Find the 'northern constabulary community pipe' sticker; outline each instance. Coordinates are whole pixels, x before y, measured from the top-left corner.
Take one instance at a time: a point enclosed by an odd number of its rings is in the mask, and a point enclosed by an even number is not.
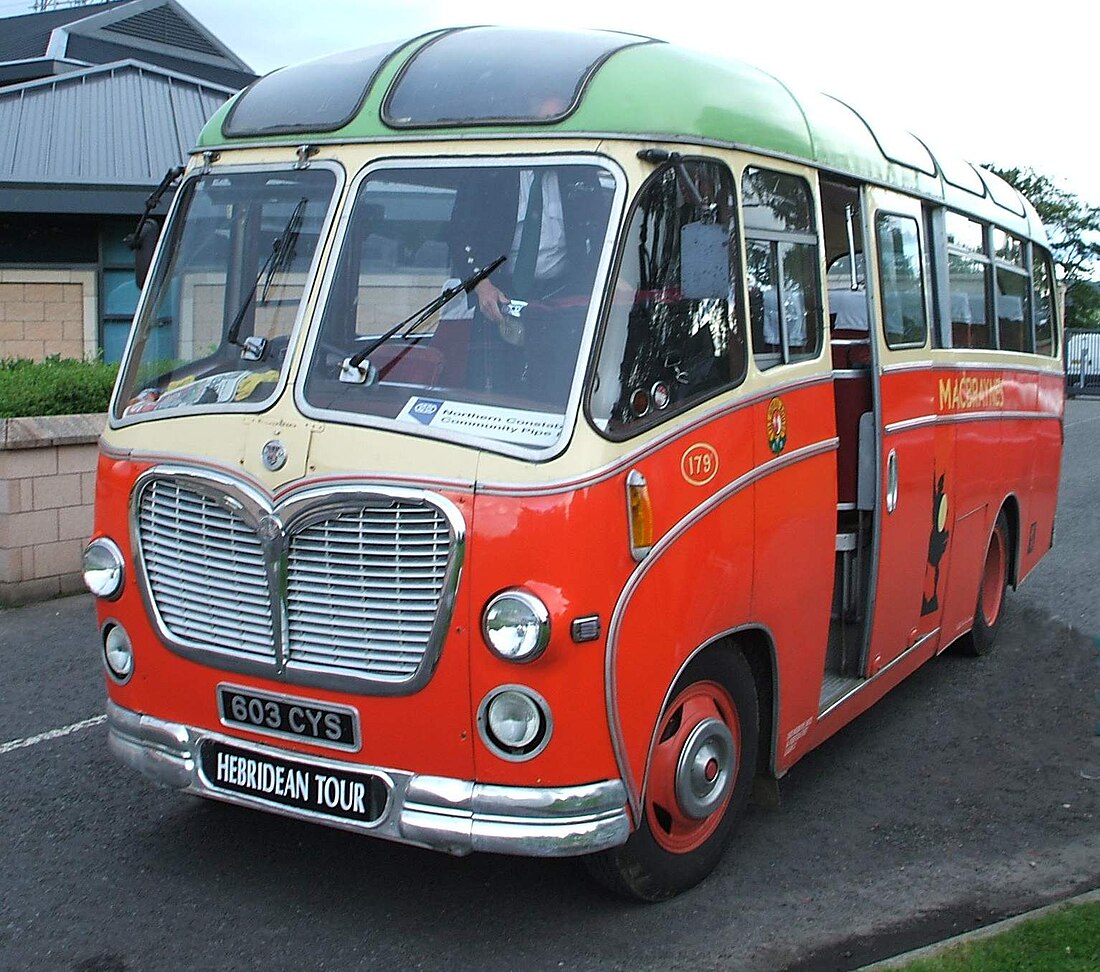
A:
[[[397,420],[414,422],[437,429],[535,447],[552,445],[559,440],[564,428],[564,416],[558,414],[448,401],[423,397],[411,397],[397,416]]]

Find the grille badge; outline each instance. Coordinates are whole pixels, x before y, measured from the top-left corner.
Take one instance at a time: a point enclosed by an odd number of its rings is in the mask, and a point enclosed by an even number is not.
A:
[[[261,459],[265,468],[270,471],[278,471],[286,465],[287,459],[287,450],[283,443],[277,439],[267,441],[261,450]]]
[[[258,522],[257,532],[262,539],[268,542],[272,542],[282,535],[283,529],[282,525],[277,517],[270,515],[266,515]]]

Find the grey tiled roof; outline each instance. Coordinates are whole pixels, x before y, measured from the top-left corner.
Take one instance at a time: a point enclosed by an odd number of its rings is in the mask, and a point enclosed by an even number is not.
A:
[[[100,3],[79,7],[51,10],[44,12],[4,18],[0,21],[0,61],[21,60],[45,56],[51,34],[53,30],[103,11],[118,4]]]
[[[125,61],[0,89],[0,155],[0,183],[73,186],[156,186],[167,169],[184,161],[206,119],[232,94],[234,90],[137,61]]]

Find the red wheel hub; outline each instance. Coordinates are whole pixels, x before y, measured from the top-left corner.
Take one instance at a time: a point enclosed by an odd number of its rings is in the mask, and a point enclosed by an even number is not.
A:
[[[724,687],[713,681],[700,681],[686,688],[675,697],[663,717],[650,763],[645,809],[649,829],[659,846],[670,853],[683,854],[693,851],[706,841],[718,827],[730,802],[739,770],[741,747],[740,721],[732,699]]]
[[[1001,529],[995,528],[991,537],[983,571],[981,597],[981,605],[984,622],[987,628],[994,626],[1000,614],[1003,602],[1007,564],[1005,540]]]

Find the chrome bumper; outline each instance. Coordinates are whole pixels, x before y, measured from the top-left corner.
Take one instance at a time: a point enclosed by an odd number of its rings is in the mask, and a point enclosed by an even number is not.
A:
[[[622,844],[629,835],[625,788],[619,779],[573,787],[537,788],[500,786],[332,761],[276,749],[136,713],[107,701],[108,747],[118,759],[161,785],[220,800],[351,831],[461,855],[476,851],[532,856],[580,856]],[[367,824],[276,803],[259,797],[216,789],[205,779],[199,767],[198,748],[203,739],[218,739],[262,755],[299,760],[310,765],[373,773],[386,784],[390,794],[386,809],[377,821]]]

